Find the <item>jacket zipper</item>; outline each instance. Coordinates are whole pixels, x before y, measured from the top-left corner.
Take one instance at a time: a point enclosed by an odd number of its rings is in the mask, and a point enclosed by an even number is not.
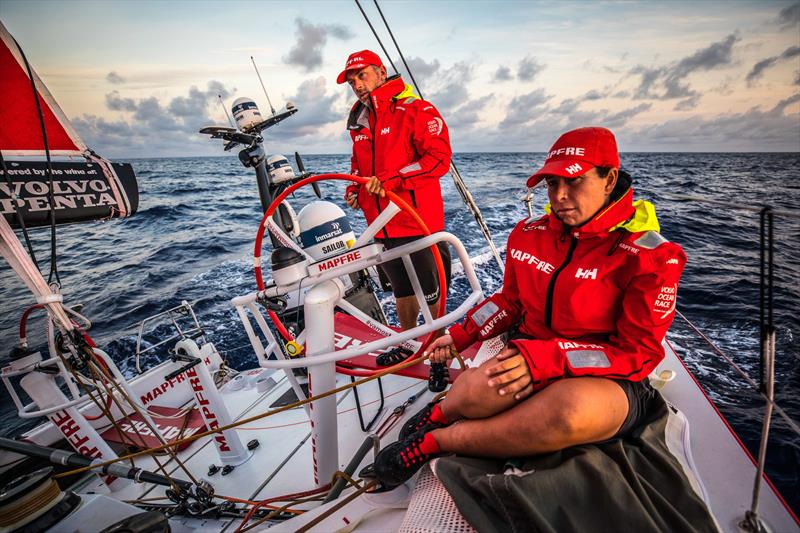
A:
[[[376,176],[375,169],[375,158],[376,148],[377,134],[376,136],[378,117],[375,111],[375,116],[374,125],[371,132],[372,140],[372,176]],[[379,195],[375,194],[375,200],[378,213],[380,214],[382,211],[379,200]],[[389,239],[388,233],[385,226],[382,231],[384,238]]]
[[[552,321],[553,301],[555,286],[558,276],[571,260],[573,254],[579,240],[573,236],[564,262],[557,268],[553,274],[547,289],[545,311],[545,325],[548,329],[552,329]]]

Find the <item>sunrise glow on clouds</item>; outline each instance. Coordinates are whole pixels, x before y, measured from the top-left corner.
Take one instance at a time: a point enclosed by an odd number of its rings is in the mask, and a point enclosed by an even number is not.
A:
[[[455,151],[544,151],[560,131],[582,125],[604,125],[616,130],[623,151],[800,151],[800,2],[389,2],[379,3],[426,97],[439,108],[450,127]],[[268,150],[343,154],[350,149],[343,122],[353,99],[348,87],[336,85],[335,78],[350,52],[369,47],[384,56],[354,2],[124,2],[61,2],[3,0],[0,17],[89,145],[109,157],[219,155],[220,146],[195,133],[203,125],[228,123],[216,97],[222,94],[228,107],[237,96],[252,96],[264,112],[269,108],[249,59],[255,57],[275,108],[291,99],[301,112],[266,133]],[[361,2],[389,48],[391,42],[372,3]]]

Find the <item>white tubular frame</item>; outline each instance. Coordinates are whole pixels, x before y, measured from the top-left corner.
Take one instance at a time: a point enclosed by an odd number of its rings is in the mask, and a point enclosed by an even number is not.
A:
[[[237,312],[244,327],[260,366],[264,368],[270,368],[266,363],[270,360],[270,356],[284,360],[285,356],[283,350],[279,349],[278,344],[263,315],[255,303],[258,293],[251,294],[234,298],[231,301]],[[304,398],[305,394],[299,382],[293,372],[289,369],[285,369],[285,375],[295,393],[298,398]],[[261,332],[266,339],[268,344],[265,348],[259,337],[255,332],[245,310],[249,310],[256,321]],[[308,417],[311,417],[311,407],[304,403],[303,407]]]
[[[464,316],[473,307],[482,300],[484,296],[467,251],[457,237],[448,232],[439,232],[367,258],[346,263],[287,286],[270,287],[263,291],[237,297],[231,300],[241,319],[262,368],[285,369],[294,389],[296,380],[289,369],[327,364],[400,344],[418,350],[420,345],[415,339],[421,336],[448,326]],[[316,355],[312,358],[286,359],[260,311],[255,303],[260,296],[277,297],[296,291],[302,286],[307,287],[315,286],[323,282],[382,263],[403,257],[434,245],[439,242],[444,242],[452,246],[456,253],[472,291],[468,297],[453,311],[435,319],[429,313],[423,314],[425,321],[422,325],[400,333],[384,326],[376,327],[377,323],[342,298],[335,304],[370,326],[385,333],[387,337],[347,349]],[[266,350],[247,319],[244,308],[250,309],[268,343]],[[428,308],[417,279],[415,294],[422,309]],[[353,252],[353,247],[343,253]],[[275,359],[268,358],[274,353]],[[412,268],[410,275],[414,276]]]

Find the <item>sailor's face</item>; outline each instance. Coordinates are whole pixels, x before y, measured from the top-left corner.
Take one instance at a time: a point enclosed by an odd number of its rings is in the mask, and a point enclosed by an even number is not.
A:
[[[579,226],[585,223],[603,207],[608,203],[617,179],[617,170],[613,168],[605,178],[600,177],[595,168],[582,175],[575,178],[567,178],[555,176],[549,176],[545,179],[552,210],[566,226]]]
[[[369,100],[369,93],[383,84],[386,80],[386,71],[384,67],[376,67],[371,65],[357,71],[351,71],[347,73],[347,80],[358,99],[364,104],[368,104]]]

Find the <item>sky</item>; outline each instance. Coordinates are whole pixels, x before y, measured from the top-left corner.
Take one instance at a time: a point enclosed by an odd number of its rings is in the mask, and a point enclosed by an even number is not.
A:
[[[699,152],[800,151],[800,1],[561,1],[557,2],[405,1],[381,0],[379,4],[422,92],[440,111],[449,127],[455,152],[545,152],[561,132],[585,125],[607,126],[616,133],[621,151],[684,151]],[[141,1],[0,0],[0,18],[88,145],[109,158],[222,155],[221,144],[197,133],[202,126],[229,124],[218,95],[229,109],[236,97],[251,97],[264,114],[270,109],[250,59],[254,58],[275,109],[291,101],[300,112],[264,133],[268,152],[348,153],[351,147],[344,120],[355,98],[347,85],[334,82],[351,52],[369,48],[386,58],[354,1]],[[404,78],[409,79],[373,2],[360,0]]]

